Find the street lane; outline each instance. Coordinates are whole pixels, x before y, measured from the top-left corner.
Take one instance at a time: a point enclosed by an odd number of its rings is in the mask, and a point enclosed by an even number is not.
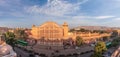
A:
[[[14,47],[15,51],[17,54],[17,55],[21,55],[21,57],[29,57],[29,53],[25,52],[25,51],[20,49],[16,47]]]

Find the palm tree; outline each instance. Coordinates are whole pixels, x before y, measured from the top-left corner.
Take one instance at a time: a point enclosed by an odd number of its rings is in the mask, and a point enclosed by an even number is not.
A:
[[[3,35],[5,39],[7,44],[11,45],[13,48],[13,50],[16,43],[16,41],[14,33],[10,32],[7,32],[4,34]]]
[[[15,37],[14,33],[10,32],[7,32],[4,34],[5,38],[11,38],[11,37],[15,38]]]

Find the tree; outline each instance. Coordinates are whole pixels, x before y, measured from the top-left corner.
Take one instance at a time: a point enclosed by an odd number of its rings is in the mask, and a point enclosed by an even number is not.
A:
[[[112,31],[112,36],[118,36],[118,32],[115,30]]]
[[[7,43],[8,41],[9,40],[12,38],[16,38],[15,37],[14,33],[10,32],[7,32],[3,34],[3,35]]]
[[[16,43],[16,41],[14,33],[10,32],[5,32],[7,33],[3,34],[7,44],[11,45],[13,48],[13,50]]]
[[[15,30],[15,37],[18,39],[25,39],[29,36],[25,33],[25,30],[21,29],[17,29],[19,30]]]
[[[108,36],[104,36],[103,39],[103,41],[107,41],[111,38]]]
[[[119,41],[120,41],[119,39],[114,39],[112,42],[111,46],[115,47],[119,45]]]
[[[16,42],[15,38],[10,38],[6,40],[6,43],[12,46],[13,48],[15,46]]]
[[[94,54],[91,55],[91,57],[103,57],[102,54],[104,52],[107,50],[105,43],[106,42],[101,42],[103,41],[99,42],[95,45],[95,50]]]
[[[74,29],[70,29],[69,32],[74,32],[76,30]]]
[[[83,28],[81,28],[80,30],[81,32],[85,32],[87,31]]]
[[[77,46],[81,46],[83,43],[83,39],[79,36],[77,36],[76,39],[76,44]]]
[[[99,42],[95,45],[95,53],[100,53],[101,54],[105,51],[107,50],[105,42],[101,42],[103,41]]]
[[[14,33],[10,32],[6,32],[4,35],[4,36],[6,39],[11,38],[15,38],[15,37]]]

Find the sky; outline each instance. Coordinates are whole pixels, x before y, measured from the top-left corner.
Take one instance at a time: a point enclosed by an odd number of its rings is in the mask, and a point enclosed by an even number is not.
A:
[[[56,22],[61,25],[65,22],[67,22],[70,27],[83,26],[105,26],[116,27],[120,27],[120,0],[0,0],[0,27],[10,27],[17,28],[15,27],[30,28],[34,23],[34,25],[39,26],[43,23],[48,21],[52,21]]]

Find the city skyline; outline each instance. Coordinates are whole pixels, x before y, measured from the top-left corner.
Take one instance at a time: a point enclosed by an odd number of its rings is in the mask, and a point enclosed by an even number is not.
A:
[[[63,22],[67,22],[71,27],[74,26],[105,26],[120,27],[119,23],[120,19],[120,13],[119,15],[120,5],[120,1],[118,0],[94,0],[96,1],[90,0],[75,0],[77,1],[69,0],[23,0],[25,1],[19,0],[0,0],[0,27],[25,27],[30,28],[32,24],[38,25],[43,23],[47,21],[54,21],[58,23],[58,24],[62,24]]]

